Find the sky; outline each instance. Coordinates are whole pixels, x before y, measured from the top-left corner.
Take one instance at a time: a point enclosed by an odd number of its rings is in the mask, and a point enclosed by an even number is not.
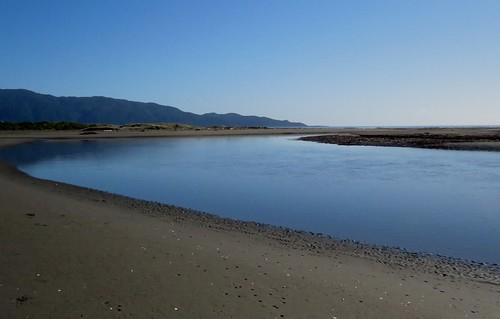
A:
[[[352,0],[340,1],[292,0],[170,1],[126,0],[46,1],[0,0],[0,88],[22,88],[59,96],[106,96],[175,106],[196,113],[216,112],[220,113],[235,112],[304,122],[313,125],[349,126],[354,125],[500,125],[500,1],[421,0],[367,1]]]

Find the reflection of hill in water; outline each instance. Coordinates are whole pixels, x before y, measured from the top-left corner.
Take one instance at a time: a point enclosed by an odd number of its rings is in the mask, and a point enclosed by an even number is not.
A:
[[[106,141],[84,140],[82,141],[40,141],[21,144],[10,147],[0,149],[0,159],[14,165],[27,165],[38,162],[60,158],[62,159],[75,158],[81,159],[86,158],[110,157],[111,152],[118,160],[121,155],[120,152],[131,146],[129,141]]]

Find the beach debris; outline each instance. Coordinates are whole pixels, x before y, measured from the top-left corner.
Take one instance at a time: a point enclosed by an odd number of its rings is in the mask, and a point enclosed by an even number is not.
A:
[[[58,289],[57,292],[61,293],[62,291],[62,289]]]
[[[22,296],[16,298],[16,303],[21,304],[22,304],[29,300],[30,299],[31,299],[30,297],[26,295],[22,295]]]
[[[47,224],[45,224],[39,223],[38,222],[33,224],[36,226],[41,226],[45,227],[49,225]]]
[[[173,309],[174,311],[178,311],[180,309],[178,307],[174,307]]]

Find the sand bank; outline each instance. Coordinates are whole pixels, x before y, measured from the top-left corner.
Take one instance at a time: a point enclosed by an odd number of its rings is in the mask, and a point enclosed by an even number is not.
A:
[[[301,140],[330,144],[345,145],[374,146],[397,147],[406,147],[432,149],[455,150],[494,151],[500,151],[500,129],[411,129],[378,130],[374,129],[365,131],[355,130],[347,133],[343,132],[339,132],[332,134],[302,137]]]
[[[286,135],[293,134],[297,135],[314,134],[323,134],[339,132],[339,129],[325,128],[271,128],[267,129],[210,129],[196,130],[192,129],[188,130],[149,130],[145,131],[135,130],[103,131],[97,131],[89,135],[80,130],[55,131],[0,131],[0,140],[45,139],[79,139],[120,138],[164,137],[182,137],[205,136],[234,136],[257,135]]]
[[[181,208],[153,203],[30,177],[5,164],[0,164],[0,312],[7,318],[101,318],[105,317],[150,318],[500,318],[500,277],[497,267],[439,257],[414,254],[395,249],[377,247],[258,224],[225,219]],[[20,142],[11,137],[5,144]]]

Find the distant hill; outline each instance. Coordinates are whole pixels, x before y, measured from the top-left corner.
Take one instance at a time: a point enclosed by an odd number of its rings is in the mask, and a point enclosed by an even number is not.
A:
[[[305,127],[305,124],[256,116],[245,116],[234,113],[222,114],[213,113],[197,114],[183,111],[177,108],[153,103],[144,103],[98,96],[90,97],[58,97],[34,92],[22,89],[0,89],[0,121],[13,122],[37,122],[46,121],[57,122],[62,121],[84,123],[100,123],[117,124],[140,123],[179,123],[200,126],[222,126],[245,127],[255,126],[276,127]]]

